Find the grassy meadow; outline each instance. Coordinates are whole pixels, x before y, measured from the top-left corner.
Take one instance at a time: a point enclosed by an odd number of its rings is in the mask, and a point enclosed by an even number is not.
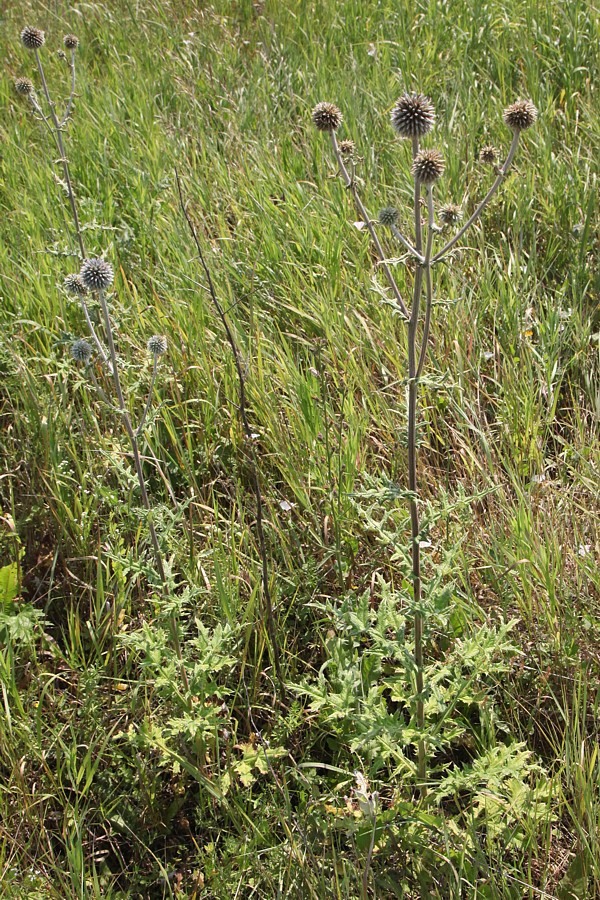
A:
[[[7,900],[210,898],[446,898],[578,900],[600,897],[600,516],[599,9],[587,1],[403,0],[112,0],[108,3],[21,0],[0,5],[1,77],[0,170],[0,897]],[[419,397],[418,458],[424,577],[427,797],[416,786],[416,723],[407,487],[407,339],[368,236],[339,177],[329,141],[310,122],[315,103],[331,100],[344,112],[338,136],[354,140],[358,189],[369,212],[395,205],[405,234],[411,228],[411,147],[390,128],[390,109],[404,90],[422,91],[436,106],[436,128],[423,142],[444,152],[447,168],[436,189],[436,203],[460,203],[467,217],[494,179],[477,157],[487,143],[506,153],[511,138],[501,111],[519,97],[532,99],[540,117],[522,136],[514,167],[480,220],[434,273],[433,322]],[[124,391],[134,419],[139,421],[153,374],[147,338],[167,336],[140,449],[153,511],[143,510],[129,446],[102,364],[77,365],[70,353],[73,340],[88,336],[80,305],[61,285],[81,265],[56,147],[13,85],[19,75],[40,83],[33,56],[18,39],[27,24],[46,30],[42,56],[51,90],[59,101],[69,95],[69,69],[57,53],[67,32],[78,35],[76,99],[64,137],[88,253],[108,259],[117,273],[109,300]],[[207,264],[242,357],[262,497],[268,574],[285,692],[277,680],[265,606],[252,463],[239,414],[239,386],[234,359],[179,203],[176,166]],[[378,229],[402,294],[409,299],[414,272],[388,232]],[[161,589],[148,538],[149,516],[156,527],[172,590]],[[169,634],[177,621],[187,687]]]

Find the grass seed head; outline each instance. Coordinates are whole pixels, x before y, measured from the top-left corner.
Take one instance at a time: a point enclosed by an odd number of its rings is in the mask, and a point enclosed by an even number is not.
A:
[[[92,355],[92,348],[88,341],[84,339],[79,339],[72,343],[71,348],[71,357],[77,362],[88,363]]]
[[[112,266],[102,258],[92,258],[85,261],[81,267],[80,276],[84,286],[87,290],[94,291],[106,290],[112,283],[114,279],[114,272]]]
[[[87,293],[87,289],[80,275],[81,274],[68,274],[63,283],[65,290],[70,294],[78,296],[82,296]]]
[[[499,155],[498,150],[492,145],[486,145],[480,150],[479,159],[484,165],[494,166],[498,163]]]
[[[73,50],[77,49],[79,45],[79,39],[76,35],[72,34],[66,34],[63,39],[63,43],[66,49]]]
[[[21,41],[24,47],[29,50],[38,50],[45,44],[45,35],[44,31],[38,28],[28,25],[23,28],[20,35]]]
[[[420,151],[415,158],[411,170],[416,182],[428,185],[433,184],[443,173],[445,169],[445,163],[442,154],[438,151],[434,149],[426,149]]]
[[[343,119],[340,109],[334,104],[327,102],[321,102],[316,105],[312,112],[312,119],[315,126],[319,131],[329,132],[337,130]]]
[[[166,353],[168,344],[166,336],[155,334],[148,339],[147,346],[148,351],[155,356],[160,356]]]
[[[459,205],[453,203],[449,203],[439,209],[439,218],[444,225],[453,225],[459,222],[462,217],[462,211]]]
[[[379,210],[378,215],[378,220],[381,225],[391,227],[397,224],[399,217],[399,212],[397,208],[393,207],[386,207]]]
[[[35,93],[34,83],[28,78],[24,77],[20,77],[14,80],[15,91],[19,94],[25,96],[29,96]]]
[[[422,93],[404,93],[396,102],[391,113],[392,126],[400,137],[405,138],[419,137],[428,133],[432,130],[435,120],[435,111],[430,99]]]
[[[518,100],[503,111],[503,117],[504,121],[513,131],[518,132],[522,131],[532,126],[535,122],[539,112],[530,100]]]

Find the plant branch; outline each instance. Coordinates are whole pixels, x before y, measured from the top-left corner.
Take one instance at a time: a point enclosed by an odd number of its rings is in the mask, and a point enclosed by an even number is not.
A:
[[[381,265],[387,278],[397,303],[403,316],[408,320],[409,313],[398,288],[375,228],[359,196],[354,179],[349,174],[341,153],[334,130],[330,131],[332,144],[341,175],[347,188],[351,190],[357,210],[369,232],[378,253]]]
[[[268,630],[270,639],[272,659],[279,684],[282,698],[285,699],[285,687],[281,667],[279,647],[269,581],[269,567],[263,523],[263,501],[258,472],[258,464],[253,435],[247,413],[246,382],[240,353],[232,330],[224,310],[220,302],[194,225],[185,203],[178,171],[175,169],[175,174],[181,208],[196,248],[198,256],[205,274],[212,302],[224,328],[232,353],[238,378],[239,411],[250,460],[256,504],[256,529],[262,568],[262,584]]]
[[[520,131],[515,131],[511,145],[505,162],[499,171],[497,177],[482,201],[470,217],[456,234],[432,259],[432,264],[439,262],[452,249],[469,227],[475,223],[488,205],[491,199],[508,173],[517,149],[520,135]]]

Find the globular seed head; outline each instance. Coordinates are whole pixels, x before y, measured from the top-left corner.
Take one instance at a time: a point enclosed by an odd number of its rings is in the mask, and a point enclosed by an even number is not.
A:
[[[442,154],[438,151],[434,149],[426,149],[420,151],[416,156],[413,162],[411,170],[416,182],[428,185],[434,183],[443,173],[445,169],[445,163]]]
[[[397,224],[399,217],[399,212],[397,208],[393,207],[386,207],[379,210],[378,215],[378,220],[381,225],[389,227]]]
[[[430,99],[421,93],[404,93],[396,102],[391,113],[392,126],[400,137],[405,138],[419,137],[428,133],[432,130],[435,120],[435,111]]]
[[[63,39],[63,43],[66,49],[73,50],[77,49],[79,45],[79,39],[76,35],[72,34],[66,34]]]
[[[532,126],[535,122],[539,112],[530,100],[518,100],[504,110],[503,117],[505,123],[515,132],[519,132]]]
[[[445,225],[455,225],[462,217],[462,209],[456,204],[450,203],[440,208],[439,213],[440,221]]]
[[[339,146],[340,151],[343,156],[350,157],[353,155],[355,148],[355,144],[353,140],[349,139],[344,140],[340,141]]]
[[[24,77],[20,77],[14,80],[15,89],[17,93],[24,96],[28,96],[34,94],[35,90],[33,82],[28,78]]]
[[[150,337],[147,343],[147,348],[149,352],[155,356],[160,356],[166,353],[168,344],[166,336],[157,334]]]
[[[80,275],[81,274],[68,274],[63,283],[65,290],[72,295],[81,296],[85,295],[87,293],[87,289]]]
[[[106,290],[112,283],[114,279],[114,272],[112,266],[102,258],[94,258],[85,260],[80,271],[80,276],[84,286],[87,290],[94,291]]]
[[[493,166],[497,164],[499,157],[498,150],[494,146],[490,145],[486,145],[480,150],[479,158],[482,163],[486,165]]]
[[[71,356],[75,361],[87,364],[92,356],[92,348],[88,341],[84,339],[79,339],[71,344]]]
[[[25,48],[31,50],[38,50],[45,44],[45,33],[41,29],[28,25],[23,28],[20,35],[21,41]]]
[[[312,112],[312,117],[313,123],[318,130],[331,132],[337,130],[343,119],[340,109],[334,104],[327,102],[320,102],[314,108]]]

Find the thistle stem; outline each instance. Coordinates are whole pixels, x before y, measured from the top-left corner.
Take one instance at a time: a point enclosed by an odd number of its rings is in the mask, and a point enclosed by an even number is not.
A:
[[[439,262],[452,249],[462,236],[477,220],[481,215],[487,206],[500,185],[503,181],[508,173],[517,149],[520,135],[520,131],[515,131],[508,155],[495,180],[491,187],[477,208],[457,233],[431,260],[432,264]]]
[[[153,354],[153,370],[144,411],[139,424],[135,431],[136,438],[137,436],[138,438],[143,429],[151,406],[153,392],[157,374],[157,354]]]
[[[387,261],[387,259],[372,221],[369,216],[367,211],[359,196],[354,179],[349,174],[341,153],[334,130],[330,131],[333,149],[345,186],[351,190],[356,208],[367,228],[375,246],[382,266],[402,315],[408,320],[409,314]]]

